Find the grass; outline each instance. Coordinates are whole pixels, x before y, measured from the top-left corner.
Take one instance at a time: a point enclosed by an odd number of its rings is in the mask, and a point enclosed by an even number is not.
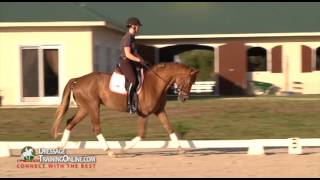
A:
[[[166,109],[169,118],[182,139],[192,140],[203,139],[250,139],[287,138],[291,137],[310,138],[320,137],[320,95],[311,95],[309,96],[285,97],[273,97],[267,96],[263,97],[239,98],[219,98],[215,97],[197,98],[193,97],[189,101],[182,103],[175,100],[169,100]],[[55,108],[14,108],[4,109],[0,109],[0,141],[34,141],[55,140],[49,135],[54,118]],[[137,127],[136,116],[131,115],[106,109],[102,105],[100,115],[102,124],[103,134],[107,140],[128,140],[133,138],[136,134]],[[146,140],[170,140],[162,125],[156,116],[151,115],[148,120],[148,124]],[[71,140],[97,140],[91,129],[90,119],[86,118],[79,124],[74,129],[71,136]],[[75,108],[71,108],[64,119],[71,117],[76,110]]]

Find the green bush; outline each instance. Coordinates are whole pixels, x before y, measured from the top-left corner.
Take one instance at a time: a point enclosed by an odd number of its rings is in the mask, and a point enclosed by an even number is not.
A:
[[[199,70],[200,71],[198,75],[197,81],[210,81],[215,80],[214,73],[214,53],[213,51],[205,50],[190,50],[192,51],[187,51],[180,54],[179,53],[180,62],[191,66]]]

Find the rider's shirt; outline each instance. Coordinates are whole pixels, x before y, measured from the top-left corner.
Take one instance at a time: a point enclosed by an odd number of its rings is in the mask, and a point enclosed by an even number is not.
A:
[[[120,45],[120,55],[122,59],[126,59],[127,58],[125,54],[124,47],[129,47],[131,48],[131,52],[132,54],[136,54],[137,51],[136,46],[135,40],[135,36],[131,34],[128,31],[123,37],[121,40]]]

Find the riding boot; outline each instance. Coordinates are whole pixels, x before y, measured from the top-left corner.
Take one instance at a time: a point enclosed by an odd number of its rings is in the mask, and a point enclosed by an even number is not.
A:
[[[130,83],[128,91],[129,92],[128,97],[128,110],[130,113],[131,114],[137,113],[136,112],[136,97],[135,97],[136,95],[134,87],[133,87],[132,83]]]

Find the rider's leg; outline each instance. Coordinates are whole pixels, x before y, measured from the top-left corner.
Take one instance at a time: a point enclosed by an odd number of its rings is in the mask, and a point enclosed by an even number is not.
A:
[[[134,113],[135,113],[136,107],[135,109],[134,102],[135,95],[136,89],[135,91],[136,86],[137,78],[136,80],[136,75],[134,70],[135,70],[132,63],[131,64],[129,59],[125,59],[121,61],[120,66],[121,69],[126,78],[129,82],[128,97],[128,110],[131,114]]]
[[[134,101],[135,96],[134,98],[135,94],[135,88],[133,83],[130,83],[129,86],[128,93],[129,91],[128,96],[128,105],[130,114],[132,114],[136,112],[135,99]]]

